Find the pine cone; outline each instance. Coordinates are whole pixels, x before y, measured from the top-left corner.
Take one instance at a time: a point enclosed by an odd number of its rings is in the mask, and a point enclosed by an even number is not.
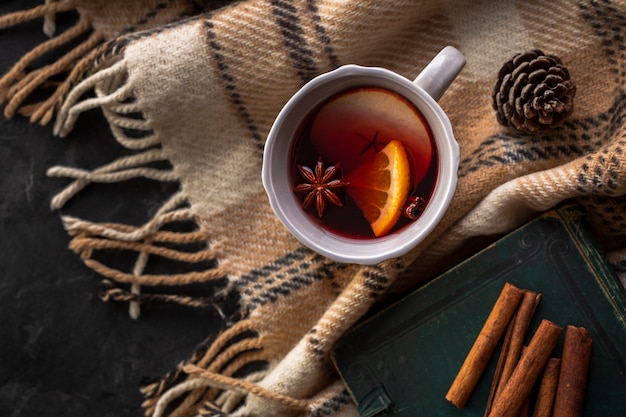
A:
[[[573,101],[576,90],[575,84],[571,81],[569,72],[557,56],[545,54],[538,49],[518,54],[503,65],[499,72],[493,95],[493,107],[497,113],[497,120],[501,125],[513,127],[523,132],[533,133],[557,126],[573,111]]]

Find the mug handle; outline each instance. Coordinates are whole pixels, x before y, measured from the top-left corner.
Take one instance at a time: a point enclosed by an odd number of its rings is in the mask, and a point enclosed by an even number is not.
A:
[[[451,46],[445,46],[422,71],[413,82],[424,90],[437,102],[464,66],[466,62],[464,55],[458,50]]]

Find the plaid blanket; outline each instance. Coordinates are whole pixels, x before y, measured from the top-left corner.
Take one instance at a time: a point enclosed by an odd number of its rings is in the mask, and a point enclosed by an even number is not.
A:
[[[620,1],[358,0],[134,1],[50,0],[38,7],[0,16],[0,29],[39,19],[50,39],[26,54],[0,80],[0,97],[5,117],[29,117],[32,122],[49,126],[57,136],[67,135],[83,112],[96,108],[104,113],[114,140],[133,153],[91,170],[64,166],[50,167],[48,174],[69,179],[52,201],[52,208],[59,208],[85,188],[139,177],[181,184],[179,189],[145,224],[131,225],[66,216],[60,218],[72,239],[70,248],[106,281],[103,299],[129,302],[131,317],[139,318],[142,303],[165,300],[197,308],[215,308],[234,302],[237,311],[226,319],[226,329],[190,351],[188,359],[159,380],[142,387],[146,416],[232,415],[236,416],[321,415],[356,415],[356,409],[328,357],[335,341],[387,293],[402,293],[441,272],[477,249],[473,241],[495,239],[545,210],[574,201],[584,208],[598,237],[618,271],[626,280],[626,91],[626,4]],[[312,77],[347,63],[386,67],[411,79],[447,44],[462,50],[468,63],[439,103],[448,114],[461,149],[458,188],[447,213],[432,234],[406,256],[370,266],[337,263],[316,254],[296,241],[274,216],[263,190],[260,175],[264,140],[277,113],[290,96]],[[573,113],[559,126],[539,133],[525,133],[499,124],[491,100],[499,68],[515,54],[534,49],[559,56],[577,87]],[[183,267],[170,274],[148,274],[145,266],[158,257],[175,261]],[[117,268],[101,254],[136,252],[136,263],[127,270]],[[185,287],[202,284],[214,290],[209,297],[188,296]],[[57,32],[54,19],[61,14],[75,16],[75,25]],[[163,292],[141,292],[147,287],[168,289]],[[64,49],[49,61],[51,52]]]

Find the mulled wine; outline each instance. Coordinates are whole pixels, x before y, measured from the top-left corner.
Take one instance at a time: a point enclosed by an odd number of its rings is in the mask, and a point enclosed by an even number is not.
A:
[[[340,92],[322,103],[307,116],[299,129],[293,150],[293,187],[304,208],[313,220],[327,230],[342,236],[359,239],[370,239],[399,231],[418,217],[431,198],[437,177],[437,149],[429,127],[424,117],[414,104],[399,94],[380,87],[363,87]]]

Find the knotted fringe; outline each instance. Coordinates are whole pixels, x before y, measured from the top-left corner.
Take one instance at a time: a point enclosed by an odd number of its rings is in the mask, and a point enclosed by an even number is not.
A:
[[[197,349],[189,361],[179,365],[177,370],[146,386],[141,390],[146,399],[142,405],[147,416],[160,417],[165,413],[171,417],[202,415],[203,410],[234,416],[244,416],[258,411],[258,407],[270,407],[274,405],[299,412],[299,415],[325,415],[351,403],[351,398],[340,380],[310,398],[296,398],[315,391],[314,387],[305,388],[299,392],[291,392],[290,378],[299,380],[306,374],[315,380],[328,372],[312,368],[306,358],[314,362],[328,362],[328,355],[337,337],[362,316],[374,300],[385,291],[403,266],[396,262],[390,262],[382,266],[364,268],[347,286],[312,328],[276,367],[269,366],[272,360],[272,347],[265,345],[264,334],[255,331],[258,325],[252,318],[245,318]],[[280,385],[290,392],[283,392],[272,383],[280,380]],[[269,411],[265,410],[266,415],[273,415]]]
[[[249,415],[250,410],[242,404],[247,396],[253,396],[282,406],[289,410],[297,411],[307,416],[317,416],[326,415],[351,402],[350,396],[341,380],[337,380],[311,399],[300,399],[285,395],[264,387],[259,384],[268,373],[264,371],[250,372],[243,378],[234,377],[232,370],[240,367],[244,360],[238,358],[236,366],[229,366],[221,371],[215,364],[225,359],[230,360],[231,355],[255,347],[256,343],[233,344],[222,352],[215,362],[207,369],[201,365],[202,361],[192,360],[186,363],[181,363],[176,373],[160,382],[145,387],[142,392],[148,397],[143,405],[146,416],[161,417],[167,412],[167,416],[176,417],[191,415],[213,415],[238,417]],[[260,356],[260,351],[255,355],[250,355],[244,359],[249,361],[256,356]],[[166,380],[179,383],[165,385]],[[246,321],[241,328],[247,327]],[[210,356],[207,351],[205,359]],[[177,406],[172,405],[178,400]]]
[[[73,127],[78,117],[82,112],[99,107],[106,116],[115,137],[121,144],[130,149],[145,149],[159,143],[149,126],[149,122],[142,118],[137,118],[137,115],[141,110],[132,97],[133,87],[127,82],[127,70],[125,61],[119,60],[108,67],[98,71],[75,86],[65,100],[59,112],[54,128],[54,134],[62,137],[67,135]],[[146,136],[139,139],[134,139],[126,133],[128,129],[139,130]],[[83,99],[84,95],[92,90],[97,94],[95,98]],[[120,55],[112,55],[110,59],[115,60]]]
[[[264,351],[261,337],[253,328],[253,323],[249,320],[242,320],[220,334],[219,338],[210,340],[200,345],[187,362],[179,364],[177,370],[168,374],[157,381],[143,387],[141,391],[145,398],[142,406],[148,416],[160,416],[168,405],[175,399],[185,395],[178,405],[168,414],[172,417],[182,415],[192,409],[197,409],[206,406],[229,414],[238,407],[247,393],[255,391],[264,396],[272,394],[252,385],[266,376],[267,360],[267,352]],[[197,379],[198,371],[206,372],[205,378]],[[246,373],[245,379],[237,379],[236,376],[241,373]],[[256,369],[245,369],[251,366]]]
[[[288,407],[298,409],[305,409],[309,405],[309,401],[296,399],[270,391],[248,381],[233,378],[205,370],[194,365],[186,365],[183,370],[188,374],[198,378],[192,378],[187,382],[192,384],[199,379],[204,384],[218,388],[234,390],[246,394],[250,394],[278,402]],[[168,392],[157,405],[154,416],[159,417],[161,414],[158,406],[168,401],[169,397],[174,397],[178,391],[183,391],[188,390],[184,383]]]
[[[53,31],[50,33],[45,33],[49,36],[54,33],[53,26],[49,21],[51,20],[56,13],[66,12],[75,9],[75,5],[69,0],[58,2],[45,1],[47,2],[43,5],[37,6],[29,10],[11,13],[0,17],[0,29],[4,29],[42,17],[46,18],[47,22],[47,32]]]
[[[223,316],[218,305],[202,297],[179,296],[174,294],[141,294],[141,286],[182,286],[219,280],[227,276],[226,264],[218,262],[218,250],[216,244],[210,245],[207,231],[200,227],[192,211],[188,208],[185,194],[177,193],[159,209],[151,220],[138,227],[114,223],[98,224],[68,216],[62,216],[64,227],[73,237],[69,247],[79,254],[85,265],[105,277],[101,294],[103,300],[126,301],[130,303],[129,315],[135,319],[140,315],[140,303],[153,302],[174,303],[196,308],[213,307]],[[102,110],[108,121],[114,137],[123,147],[136,152],[90,171],[71,167],[55,166],[47,171],[48,176],[70,178],[74,180],[52,199],[51,205],[52,209],[60,209],[79,192],[92,183],[113,183],[138,178],[142,178],[164,182],[174,182],[180,180],[171,168],[154,167],[169,162],[160,146],[160,139],[151,128],[149,121],[145,119],[133,95],[133,87],[128,81],[126,64],[120,57],[121,49],[109,48],[106,54],[99,54],[98,71],[78,83],[65,98],[54,127],[54,133],[63,137],[70,132],[80,114],[90,109],[98,108]],[[137,258],[132,271],[126,272],[109,266],[95,259],[97,251],[113,251],[137,252]],[[168,274],[144,274],[150,255],[200,268],[189,272]],[[161,230],[171,224],[181,222],[195,224],[195,230],[184,232]],[[119,288],[116,284],[129,285],[130,289]],[[89,97],[90,92],[95,93],[95,97]]]
[[[88,185],[93,182],[111,183],[141,177],[161,181],[176,181],[178,177],[171,171],[146,167],[145,165],[149,163],[161,161],[167,161],[161,149],[152,149],[145,152],[138,154],[120,158],[111,163],[91,171],[67,167],[58,166],[52,167],[47,171],[47,175],[53,177],[62,177],[73,178],[76,180],[68,186],[54,197],[51,202],[51,208],[56,209],[60,208],[77,193]]]
[[[79,254],[85,265],[106,278],[101,296],[105,300],[129,301],[130,305],[129,313],[132,318],[136,318],[140,315],[139,304],[147,302],[162,302],[175,303],[197,308],[215,307],[222,316],[224,315],[216,304],[208,301],[204,298],[184,297],[173,295],[148,295],[143,297],[139,294],[141,286],[183,286],[195,283],[204,283],[222,279],[228,274],[224,263],[198,271],[164,274],[144,274],[150,255],[191,265],[198,264],[217,264],[219,253],[215,246],[209,246],[208,234],[202,229],[186,232],[175,232],[160,229],[175,222],[188,221],[195,222],[195,217],[188,208],[179,206],[185,202],[185,197],[178,193],[162,206],[152,219],[140,227],[111,223],[94,223],[67,216],[61,218],[68,233],[73,236],[69,247]],[[132,251],[138,255],[131,273],[108,266],[94,258],[96,251]],[[130,292],[117,288],[114,283],[130,284]],[[194,250],[182,249],[193,244]]]
[[[0,80],[0,103],[5,104],[4,114],[6,118],[11,118],[17,113],[29,117],[32,123],[38,122],[42,125],[49,123],[71,89],[93,65],[95,59],[100,53],[99,45],[104,41],[104,36],[94,30],[88,18],[81,16],[75,24],[64,32],[38,45],[20,59]],[[44,32],[50,36],[57,30],[53,20],[57,14],[75,10],[75,3],[69,1],[50,2],[26,11],[15,12],[0,17],[0,30],[39,18],[44,17]],[[52,51],[78,43],[54,62],[28,72],[27,68],[37,59]],[[54,91],[45,100],[35,103],[25,103],[36,90],[55,85]],[[69,73],[62,82],[54,82],[50,78],[65,73]]]

